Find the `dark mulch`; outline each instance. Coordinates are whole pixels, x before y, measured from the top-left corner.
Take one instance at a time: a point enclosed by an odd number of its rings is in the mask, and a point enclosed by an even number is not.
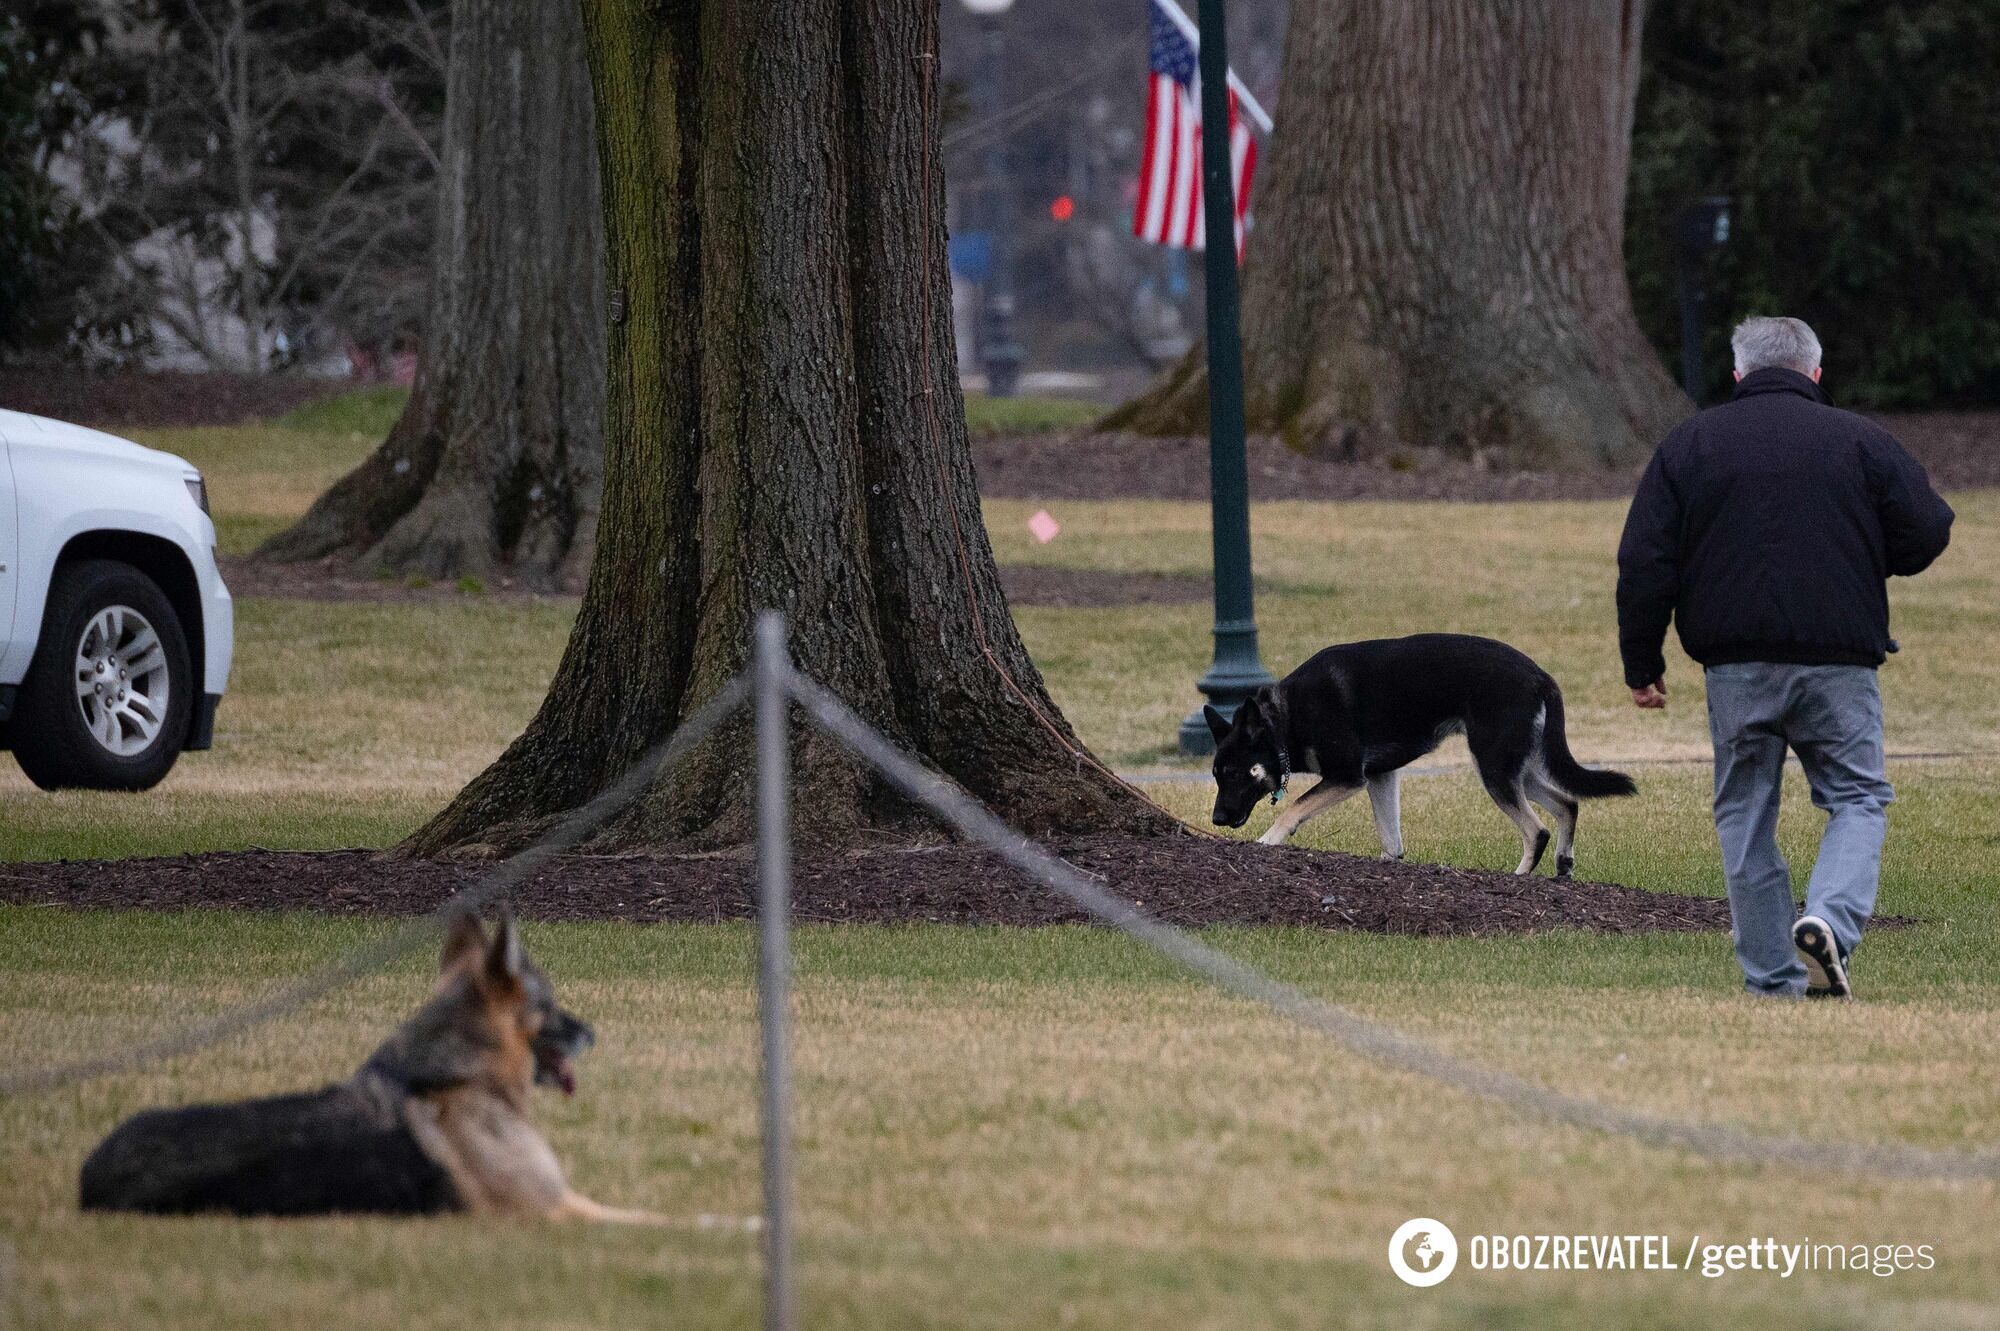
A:
[[[353,388],[347,381],[289,375],[95,373],[71,367],[0,367],[0,407],[109,430],[149,427],[162,428],[241,424],[283,414],[305,403]]]
[[[1056,567],[1002,566],[999,574],[1010,605],[1095,608],[1145,604],[1183,604],[1208,602],[1212,596],[1212,580],[1203,576],[1160,573],[1110,571]]]
[[[467,592],[452,581],[414,585],[404,580],[375,578],[352,562],[333,558],[297,564],[276,564],[245,556],[222,556],[219,562],[226,582],[236,596],[319,601],[416,602],[461,601],[483,598],[515,602],[554,599],[547,594],[530,591],[504,581]],[[1142,604],[1187,604],[1208,602],[1213,586],[1207,577],[1159,573],[1132,573],[1053,567],[1004,566],[999,571],[1010,605],[1096,608]]]
[[[1049,433],[976,439],[973,445],[981,493],[990,498],[1101,500],[1137,498],[1205,501],[1209,494],[1208,443],[1203,437],[1156,437],[1123,433]],[[1424,457],[1401,470],[1384,462],[1342,462],[1305,457],[1266,435],[1248,440],[1248,475],[1253,500],[1434,500],[1505,501],[1609,498],[1629,494],[1636,480],[1633,474],[1597,470],[1576,473],[1498,472],[1478,469],[1466,463]]]
[[[1485,935],[1573,927],[1609,932],[1717,930],[1728,927],[1727,904],[1720,899],[1652,893],[1626,887],[1382,861],[1296,848],[1272,848],[1193,835],[1167,838],[1089,837],[1051,846],[1074,865],[1160,918],[1179,925],[1283,925],[1407,935]],[[0,867],[0,902],[108,909],[224,908],[399,916],[425,913],[481,874],[481,863],[400,859],[362,851],[319,853],[250,851],[121,861],[16,864]],[[818,922],[1049,925],[1087,922],[1084,914],[980,849],[950,846],[802,856],[795,867],[794,909],[798,919]],[[522,915],[536,920],[717,921],[755,917],[752,865],[746,856],[570,857],[536,877],[515,898]]]
[[[235,424],[282,414],[309,401],[353,388],[349,381],[278,375],[96,373],[68,366],[0,367],[0,406],[109,429]],[[1251,493],[1257,500],[1450,500],[1484,502],[1618,498],[1630,493],[1637,473],[1596,469],[1564,472],[1491,470],[1426,451],[1405,455],[1397,463],[1309,458],[1287,449],[1275,438],[1259,435],[1248,442]],[[982,493],[995,498],[1096,499],[1147,498],[1202,500],[1208,496],[1207,443],[1203,438],[1067,432],[977,438],[973,444]],[[1885,414],[1879,417],[1926,464],[1941,487],[1961,488],[2000,485],[2000,411]]]
[[[1636,484],[1637,470],[1496,471],[1433,455],[1408,457],[1400,467],[1381,460],[1345,462],[1304,457],[1265,435],[1247,443],[1250,490],[1254,500],[1440,500],[1482,502],[1607,499],[1627,497]],[[1207,440],[1199,437],[1158,438],[1128,434],[1059,433],[978,439],[973,442],[981,490],[986,497],[1088,500],[1141,498],[1206,501],[1209,491]],[[1971,488],[2000,485],[2000,412],[1898,414],[1878,417],[1927,467],[1940,488]]]
[[[475,592],[460,588],[456,581],[414,583],[398,578],[380,579],[351,561],[331,557],[297,564],[280,564],[245,556],[224,555],[217,560],[225,581],[234,596],[319,601],[424,602],[493,599],[518,602],[557,599],[553,595],[531,591],[504,580],[494,584],[481,584]]]
[[[1965,489],[2000,485],[2000,412],[1936,412],[1889,415],[1877,417],[1927,468],[1937,486],[1948,489]]]

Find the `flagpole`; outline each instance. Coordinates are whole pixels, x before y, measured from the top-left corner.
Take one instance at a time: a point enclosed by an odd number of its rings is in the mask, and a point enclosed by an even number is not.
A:
[[[1229,91],[1223,0],[1201,0],[1198,7],[1202,151],[1213,562],[1215,612],[1213,661],[1197,686],[1212,704],[1230,716],[1252,690],[1273,680],[1259,658],[1252,586],[1234,188],[1230,136]],[[1200,708],[1183,721],[1179,736],[1181,753],[1195,756],[1213,751],[1213,739]],[[1172,16],[1174,0],[1160,0]]]

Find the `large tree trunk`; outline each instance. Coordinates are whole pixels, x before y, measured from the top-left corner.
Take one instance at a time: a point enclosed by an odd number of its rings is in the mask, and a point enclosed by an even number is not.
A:
[[[523,736],[406,847],[423,854],[475,842],[507,848],[597,791],[743,666],[754,611],[785,610],[798,665],[1001,814],[1031,829],[1171,827],[1169,818],[1090,759],[1050,699],[1010,620],[981,518],[956,375],[943,225],[935,0],[805,0],[772,7],[717,0],[660,7],[649,0],[585,0],[602,158],[612,319],[604,520],[581,613],[547,699]],[[595,846],[724,844],[748,837],[749,744],[740,722],[663,778],[600,836]],[[914,829],[910,813],[822,736],[801,733],[795,744],[796,813],[821,842]]]
[[[258,554],[284,562],[347,554],[379,568],[430,576],[510,577],[531,586],[580,585],[591,560],[602,482],[604,306],[598,171],[581,23],[573,3],[457,0],[453,13],[439,224],[424,345],[409,405],[381,447],[318,500],[300,523],[267,541]]]
[[[1690,409],[1637,327],[1622,264],[1622,222],[1644,0],[1330,0],[1293,6],[1284,65],[1283,101],[1246,260],[1243,334],[1249,422],[1307,451],[1382,453],[1398,447],[1435,447],[1505,463],[1632,462]],[[1206,387],[1199,348],[1148,394],[1112,416],[1111,423],[1158,432],[1185,432],[1204,423]]]

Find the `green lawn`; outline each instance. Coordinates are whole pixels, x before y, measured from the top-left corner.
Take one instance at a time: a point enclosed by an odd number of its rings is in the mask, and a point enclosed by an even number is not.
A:
[[[806,1325],[817,1327],[1891,1328],[1988,1328],[2000,1321],[2000,1187],[1851,1180],[1716,1164],[1520,1119],[1362,1060],[1174,974],[1134,945],[1097,930],[807,928],[799,934],[800,1234]],[[82,1088],[0,1103],[0,1326],[349,1327],[752,1326],[756,1307],[755,1240],[730,1223],[757,1208],[752,939],[744,927],[533,927],[529,941],[602,1037],[576,1101],[543,1100],[548,1132],[586,1192],[675,1217],[667,1231],[607,1232],[522,1225],[86,1220],[73,1211],[75,1168],[95,1137],[139,1106],[302,1087],[344,1074],[422,995],[416,965],[361,983],[243,1041]],[[2000,915],[1992,898],[2000,813],[2000,492],[1958,495],[1959,538],[1938,571],[1895,590],[1902,654],[1884,673],[1897,790],[1881,908],[1921,923],[1873,934],[1856,962],[1861,1005],[1756,1004],[1740,996],[1723,937],[1561,935],[1447,942],[1252,930],[1217,932],[1220,944],[1322,994],[1462,1053],[1587,1097],[1773,1132],[2000,1150]],[[211,847],[385,845],[412,827],[504,745],[533,710],[562,645],[569,609],[471,598],[428,606],[240,602],[239,664],[213,752],[192,756],[147,796],[45,795],[0,775],[0,859],[170,853]],[[1633,764],[1642,796],[1584,811],[1579,872],[1662,891],[1718,892],[1697,673],[1677,662],[1668,714],[1639,714],[1625,701],[1608,624],[1618,505],[1286,505],[1255,511],[1266,660],[1282,670],[1325,642],[1428,627],[1492,633],[1528,649],[1564,682],[1578,754]],[[26,1066],[112,1047],[259,993],[382,926],[293,916],[90,914],[0,909],[0,1060]],[[1187,777],[1148,788],[1183,817],[1201,818],[1208,790],[1165,752],[1206,656],[1206,608],[1021,611],[1029,645],[1086,741],[1122,766]],[[1406,1290],[1385,1269],[1387,1234],[1419,1213],[1473,1233],[1665,1233],[1675,1240],[1933,1244],[1936,1269],[1895,1275],[1507,1274],[1461,1270],[1434,1291]],[[393,402],[343,401],[279,427],[150,433],[208,471],[228,547],[254,545],[370,446]],[[987,505],[1003,561],[1199,573],[1208,558],[1205,512],[1181,503],[1056,504],[1064,535],[1043,547],[1024,532],[1034,502]],[[1407,784],[1404,823],[1412,856],[1487,867],[1511,866],[1519,841],[1467,772],[1445,771]],[[1373,853],[1366,808],[1352,803],[1301,833],[1305,843]],[[1802,872],[1818,822],[1796,783],[1782,833]]]

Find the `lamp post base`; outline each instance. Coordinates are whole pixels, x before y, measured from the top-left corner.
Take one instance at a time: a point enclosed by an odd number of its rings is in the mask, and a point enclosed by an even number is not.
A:
[[[1275,682],[1260,660],[1254,621],[1218,622],[1214,628],[1215,654],[1211,667],[1196,684],[1208,703],[1233,719],[1236,709],[1256,689]],[[1186,757],[1208,756],[1216,746],[1202,707],[1197,707],[1181,723],[1178,739],[1179,752]]]

